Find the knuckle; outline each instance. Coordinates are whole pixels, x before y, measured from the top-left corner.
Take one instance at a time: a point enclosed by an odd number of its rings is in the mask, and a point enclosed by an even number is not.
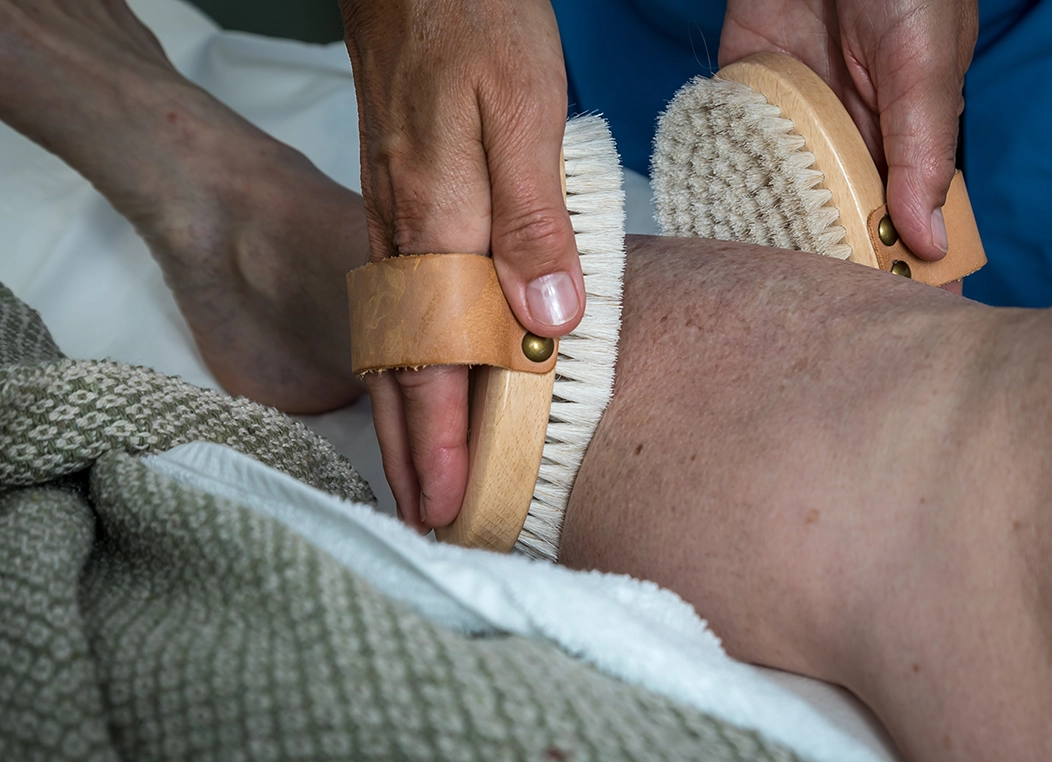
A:
[[[444,447],[448,441],[448,433],[457,431],[462,425],[466,427],[467,385],[467,369],[462,366],[433,366],[416,370],[398,370],[394,372],[405,402],[407,419],[411,419],[410,430],[415,439],[438,442]]]
[[[417,188],[402,186],[400,191],[393,196],[391,212],[387,227],[388,243],[394,254],[407,254],[422,253],[419,243],[428,229],[428,222],[431,210],[431,201],[422,194]]]
[[[881,118],[887,120],[885,139],[889,167],[895,166],[916,173],[931,176],[939,176],[953,170],[957,147],[959,98],[952,104],[944,100],[934,100],[923,92],[909,90],[886,107]]]
[[[462,457],[462,450],[467,447],[466,439],[462,442],[452,443],[428,442],[428,446],[423,451],[414,453],[414,459],[421,467],[419,477],[423,491],[432,499],[439,498],[439,493],[456,490],[454,475],[457,464]]]
[[[513,266],[528,266],[532,269],[547,270],[560,263],[567,256],[571,255],[575,249],[573,232],[565,209],[540,208],[526,208],[530,210],[494,223],[494,256]]]
[[[917,163],[918,173],[926,182],[935,184],[948,183],[955,170],[957,138],[956,131],[944,130],[932,136],[927,150],[922,152]]]
[[[483,103],[493,103],[495,111],[517,120],[535,123],[550,123],[554,120],[557,125],[565,120],[567,109],[566,79],[562,69],[551,71],[527,70],[518,64],[507,68],[489,82],[480,83],[480,93],[483,97]]]
[[[434,167],[400,159],[392,159],[385,168],[386,179],[382,200],[377,199],[378,232],[385,256],[452,251],[484,253],[489,249],[490,198],[480,187],[479,179],[470,160],[457,166]]]
[[[383,245],[386,255],[457,251],[485,253],[489,250],[490,192],[484,152],[474,126],[462,114],[448,124],[427,120],[427,124],[412,124],[386,130],[372,141],[365,162],[371,174],[371,203],[385,238]]]
[[[933,154],[914,163],[900,167],[894,178],[895,184],[907,192],[908,197],[917,199],[918,203],[939,206],[944,199],[946,190],[955,169],[953,158],[945,159]]]

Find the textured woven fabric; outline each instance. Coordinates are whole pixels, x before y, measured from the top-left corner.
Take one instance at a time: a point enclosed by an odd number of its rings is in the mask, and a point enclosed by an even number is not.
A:
[[[33,313],[0,286],[0,608],[0,760],[486,760],[789,760],[795,757],[755,736],[598,673],[545,642],[516,637],[472,638],[437,627],[381,595],[293,531],[236,503],[196,492],[148,469],[136,455],[194,439],[224,442],[322,489],[361,501],[371,496],[351,467],[322,440],[273,411],[187,386],[138,367],[65,361]]]

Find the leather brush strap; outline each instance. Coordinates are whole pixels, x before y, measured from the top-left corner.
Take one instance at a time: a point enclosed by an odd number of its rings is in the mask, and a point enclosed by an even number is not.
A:
[[[347,276],[352,342],[352,370],[357,374],[399,368],[417,368],[432,365],[485,365],[538,374],[548,373],[556,363],[557,347],[553,342],[550,356],[541,361],[532,360],[523,347],[532,337],[516,319],[503,295],[491,257],[471,254],[428,254],[388,258],[353,270]]]
[[[961,171],[957,171],[952,180],[943,209],[949,247],[947,253],[942,259],[933,262],[922,260],[910,251],[894,233],[891,245],[883,241],[880,232],[881,223],[888,215],[886,205],[878,208],[870,214],[867,224],[870,241],[877,259],[878,266],[881,270],[906,274],[913,279],[931,285],[938,286],[958,280],[976,271],[986,264],[987,261]]]

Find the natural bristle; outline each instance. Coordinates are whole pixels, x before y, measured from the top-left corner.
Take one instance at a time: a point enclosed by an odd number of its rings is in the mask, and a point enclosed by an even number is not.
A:
[[[847,260],[852,250],[843,242],[845,231],[838,223],[839,213],[831,204],[831,194],[822,187],[823,174],[813,168],[816,159],[805,147],[805,139],[794,131],[794,125],[760,94],[744,85],[716,78],[696,78],[682,87],[660,119],[651,168],[657,219],[665,235],[702,237],[743,242],[816,253]]]
[[[841,259],[851,256],[829,192],[822,187],[823,176],[792,122],[758,93],[745,86],[724,80],[696,78],[679,92],[661,118],[651,172],[658,220],[665,234],[731,240],[813,252]],[[612,391],[620,323],[624,257],[624,200],[620,163],[605,120],[588,115],[568,121],[564,138],[567,203],[581,258],[587,296],[586,314],[576,331],[560,340],[557,374],[540,471],[530,509],[515,549],[532,556],[555,560],[566,506],[579,466]]]
[[[515,548],[530,556],[555,560],[566,506],[578,469],[612,391],[621,316],[621,300],[624,265],[624,199],[620,162],[607,123],[598,116],[581,116],[567,122],[563,145],[566,179],[567,205],[576,237],[586,289],[586,314],[575,331],[560,340],[554,392],[538,481],[526,521]]]

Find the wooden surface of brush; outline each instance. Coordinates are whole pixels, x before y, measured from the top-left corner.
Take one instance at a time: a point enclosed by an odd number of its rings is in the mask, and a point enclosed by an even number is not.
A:
[[[726,66],[712,80],[697,78],[679,91],[660,121],[652,170],[658,220],[665,234],[716,238],[812,252],[902,274],[935,286],[957,280],[981,267],[986,260],[961,175],[955,176],[944,207],[951,250],[938,263],[921,260],[901,243],[888,215],[883,181],[858,130],[842,103],[818,75],[798,60],[782,54],[763,53]]]

